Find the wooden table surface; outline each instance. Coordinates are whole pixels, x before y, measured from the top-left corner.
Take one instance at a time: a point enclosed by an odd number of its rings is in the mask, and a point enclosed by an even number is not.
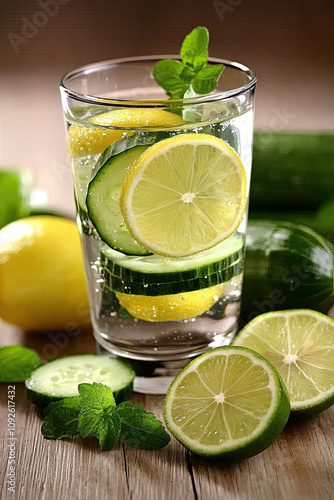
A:
[[[1,454],[1,480],[0,487],[1,499],[47,500],[70,499],[105,500],[217,500],[334,500],[334,406],[315,417],[301,421],[289,422],[277,440],[264,452],[249,459],[227,463],[209,461],[190,454],[172,437],[168,446],[158,451],[139,451],[119,444],[115,449],[109,452],[101,452],[95,438],[53,441],[43,439],[41,432],[41,413],[27,400],[23,384],[15,384],[16,421],[15,432],[15,493],[7,490],[9,445],[7,421],[8,384],[1,384],[0,390]],[[61,333],[53,337],[42,335],[27,335],[11,326],[0,323],[1,345],[19,344],[34,348],[43,359],[47,352],[55,356],[73,353],[95,352],[95,342],[91,332],[87,331],[72,339]],[[154,413],[162,420],[163,396],[152,396],[133,394],[131,401]]]

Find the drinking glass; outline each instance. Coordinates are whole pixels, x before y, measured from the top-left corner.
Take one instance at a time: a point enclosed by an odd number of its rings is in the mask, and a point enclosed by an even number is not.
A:
[[[145,151],[159,142],[169,140],[173,146],[173,137],[185,134],[203,134],[217,138],[234,150],[241,159],[246,175],[246,196],[248,197],[251,171],[254,97],[257,76],[242,64],[209,57],[208,65],[223,63],[225,68],[215,91],[210,94],[179,99],[169,99],[152,77],[152,68],[157,61],[168,58],[178,59],[177,56],[163,55],[112,60],[86,66],[69,72],[62,78],[60,88],[63,110],[66,122],[69,157],[71,163],[78,224],[81,234],[93,329],[99,352],[124,358],[134,366],[136,372],[135,391],[149,393],[164,393],[172,379],[190,359],[214,347],[229,344],[237,330],[242,286],[247,209],[233,234],[213,247],[189,256],[172,257],[153,253],[138,242],[123,215],[122,192],[128,172]],[[193,201],[183,192],[184,202]],[[207,171],[212,167],[208,156]],[[161,224],[166,224],[166,219],[161,217]]]

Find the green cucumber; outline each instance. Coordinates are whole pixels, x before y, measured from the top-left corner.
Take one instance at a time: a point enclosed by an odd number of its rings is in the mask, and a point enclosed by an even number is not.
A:
[[[242,321],[248,321],[257,315],[265,312],[279,310],[305,308],[327,313],[334,302],[333,285],[334,247],[323,237],[308,227],[286,221],[282,222],[274,221],[254,220],[248,222],[246,242],[246,251],[241,310]]]
[[[250,212],[254,209],[264,208],[271,210],[296,208],[298,210],[304,209],[308,210],[321,205],[324,201],[334,200],[334,134],[315,133],[279,132],[261,132],[257,131],[254,135],[252,171],[252,177],[250,191]]]
[[[207,276],[202,276],[189,280],[145,284],[131,281],[126,281],[109,273],[107,269],[103,270],[101,275],[104,280],[104,285],[113,291],[137,295],[155,296],[177,294],[198,290],[221,284],[230,280],[241,273],[243,269],[243,260],[241,257],[240,259],[228,267]]]
[[[25,382],[28,398],[37,406],[43,408],[50,403],[64,398],[78,395],[78,385],[81,383],[101,383],[110,387],[117,403],[129,399],[132,392],[135,374],[130,365],[116,358],[111,358],[94,354],[81,354],[61,357],[48,362],[34,370]]]
[[[94,176],[89,185],[88,189],[86,202],[88,210],[88,215],[95,228],[103,241],[111,247],[128,254],[137,255],[144,255],[150,253],[132,238],[125,224],[120,207],[119,200],[121,188],[127,170],[148,146],[137,146],[111,157],[103,163]]]
[[[129,256],[108,248],[103,248],[101,252],[101,266],[105,268],[114,276],[126,281],[142,284],[173,282],[181,282],[207,276],[222,271],[241,258],[244,250],[244,237],[237,233],[236,235],[223,241],[214,247],[192,256],[176,259],[166,258],[159,255],[137,256]]]

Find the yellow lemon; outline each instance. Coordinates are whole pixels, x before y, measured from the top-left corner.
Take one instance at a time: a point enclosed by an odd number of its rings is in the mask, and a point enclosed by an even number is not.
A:
[[[83,156],[101,153],[112,143],[132,134],[131,128],[144,127],[173,127],[181,125],[183,122],[182,118],[174,113],[154,108],[150,109],[146,108],[135,108],[133,109],[118,109],[100,114],[93,117],[88,120],[92,124],[98,125],[97,127],[91,126],[91,127],[71,125],[68,130],[68,138],[70,155],[78,155]],[[113,129],[101,128],[103,127],[116,127]],[[121,126],[122,130],[118,130]]]
[[[220,284],[215,286],[200,290],[176,294],[156,296],[148,296],[120,293],[115,293],[120,303],[130,314],[136,318],[151,322],[155,322],[181,320],[197,316],[209,309],[218,301],[223,289],[224,284]]]
[[[37,216],[18,220],[2,228],[0,232],[0,317],[6,321],[16,325],[26,331],[45,331],[83,328],[90,325],[90,320],[87,287],[85,280],[83,260],[79,231],[75,222],[64,218],[49,216]]]

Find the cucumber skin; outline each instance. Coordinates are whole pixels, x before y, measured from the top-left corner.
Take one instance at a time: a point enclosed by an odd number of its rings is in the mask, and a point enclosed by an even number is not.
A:
[[[265,132],[255,131],[254,136],[253,148],[252,177],[250,191],[250,212],[254,209],[265,208],[269,210],[281,209],[285,210],[293,208],[298,209],[310,209],[320,206],[324,201],[334,200],[334,134],[316,133],[282,132]]]
[[[272,311],[303,308],[315,310],[326,314],[334,303],[333,284],[334,249],[331,243],[311,229],[305,226],[285,221],[280,222],[260,220],[249,220],[248,225],[246,243],[246,253],[241,308],[241,320],[245,322],[262,313]],[[278,238],[279,233],[282,237]]]

